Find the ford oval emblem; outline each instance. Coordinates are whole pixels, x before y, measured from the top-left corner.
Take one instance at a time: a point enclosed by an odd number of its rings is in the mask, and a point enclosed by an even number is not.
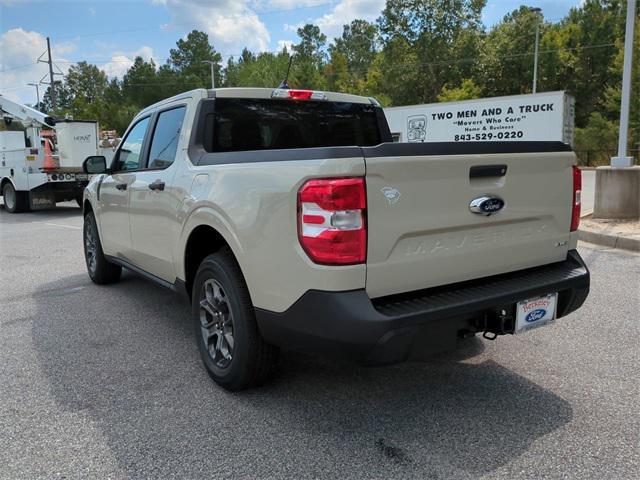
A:
[[[547,313],[545,309],[537,309],[528,313],[525,318],[525,321],[530,323],[539,320],[544,317],[546,313]]]
[[[498,212],[504,208],[505,204],[504,200],[500,198],[495,196],[486,195],[475,199],[469,204],[469,208],[472,213],[488,216]]]

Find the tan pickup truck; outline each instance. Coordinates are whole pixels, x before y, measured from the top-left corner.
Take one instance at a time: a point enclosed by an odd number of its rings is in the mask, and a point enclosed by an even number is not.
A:
[[[103,157],[89,157],[84,164],[85,173],[96,174],[84,194],[84,240],[87,269],[92,280],[100,284],[118,281],[122,266],[190,297],[197,344],[206,367],[213,380],[231,391],[256,385],[267,380],[282,348],[323,355],[334,355],[372,364],[393,363],[454,346],[457,339],[480,333],[488,337],[521,333],[566,315],[581,306],[589,291],[589,273],[576,250],[581,181],[574,154],[566,144],[539,142],[438,143],[393,144],[385,117],[375,99],[350,95],[306,90],[236,88],[192,91],[153,105],[135,116],[110,166]]]

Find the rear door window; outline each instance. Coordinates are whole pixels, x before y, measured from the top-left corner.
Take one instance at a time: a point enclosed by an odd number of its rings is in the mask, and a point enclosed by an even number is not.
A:
[[[222,98],[216,100],[213,127],[213,151],[222,152],[344,146],[373,146],[381,143],[381,138],[376,111],[374,105],[341,102],[295,101],[272,99],[234,99]]]
[[[154,130],[149,156],[149,161],[148,168],[153,169],[164,169],[171,165],[175,159],[182,126],[185,113],[185,106],[164,111],[160,113]]]

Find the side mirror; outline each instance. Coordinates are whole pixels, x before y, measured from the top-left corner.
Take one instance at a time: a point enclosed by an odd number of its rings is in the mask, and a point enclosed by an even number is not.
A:
[[[91,174],[99,174],[107,172],[106,160],[105,156],[89,156],[84,160],[82,165],[84,173]]]

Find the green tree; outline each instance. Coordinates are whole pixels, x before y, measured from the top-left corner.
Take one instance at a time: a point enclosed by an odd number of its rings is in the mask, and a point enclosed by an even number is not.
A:
[[[449,85],[445,85],[437,98],[439,102],[446,102],[466,100],[481,98],[483,95],[483,89],[471,79],[464,79],[461,83],[459,87],[450,87]]]
[[[612,67],[618,51],[615,44],[624,34],[624,8],[620,1],[598,0],[586,0],[578,7],[572,8],[564,19],[557,25],[545,27],[541,43],[539,90],[565,90],[576,96],[576,125],[582,127],[586,125],[593,111],[603,111],[604,93],[619,77],[612,75]]]
[[[331,61],[325,67],[324,71],[327,82],[327,86],[329,90],[338,92],[351,93],[355,92],[356,88],[354,84],[357,80],[357,76],[350,74],[347,57],[342,53],[334,51],[331,56]]]
[[[65,77],[65,85],[72,99],[76,99],[81,98],[90,103],[97,99],[102,98],[108,83],[106,74],[96,66],[88,63],[84,60],[70,67]]]
[[[289,54],[285,51],[275,54],[267,52],[261,53],[256,56],[245,49],[241,57],[237,60],[230,58],[225,72],[226,79],[225,86],[256,87],[274,87],[278,86],[285,76],[289,60]]]
[[[187,35],[186,39],[180,39],[176,44],[176,48],[170,50],[170,54],[168,63],[180,76],[187,86],[191,88],[204,87],[209,88],[211,84],[210,74],[211,68],[205,61],[214,61],[214,75],[217,83],[221,83],[222,75],[221,56],[209,42],[208,36],[205,32],[194,30]]]
[[[124,102],[132,105],[136,105],[142,108],[152,104],[162,99],[163,95],[155,64],[153,60],[146,62],[139,56],[134,59],[133,64],[124,75],[122,79],[121,86]]]
[[[610,157],[616,153],[618,134],[618,123],[605,118],[600,112],[593,112],[590,116],[588,121],[585,127],[575,129],[574,143],[574,149],[581,163],[587,165],[609,165]]]
[[[517,94],[530,93],[532,89],[535,35],[536,25],[542,21],[538,14],[531,12],[525,5],[506,15],[485,37],[480,56],[480,83],[484,85],[487,96],[513,95]],[[542,32],[546,30],[546,25],[541,25]]]
[[[51,86],[48,86],[45,91],[39,106],[40,111],[49,113],[58,116],[64,116],[64,112],[70,108],[71,101],[71,97],[65,83],[61,80],[55,80],[54,84],[56,95],[56,109],[53,109],[51,94]]]
[[[477,51],[483,29],[481,21],[481,13],[486,0],[388,0],[378,22],[383,45],[384,60],[381,68],[385,79],[383,89],[395,104],[433,102],[445,84],[459,81],[463,78],[474,78],[477,67]],[[393,82],[394,78],[402,80]]]
[[[322,34],[318,26],[310,24],[308,24],[296,30],[301,41],[291,47],[295,55],[292,68],[293,75],[291,77],[290,85],[305,88],[313,88],[317,89],[326,87],[326,80],[321,73],[326,61],[326,54],[324,50],[326,42],[326,35]]]
[[[342,55],[346,61],[349,70],[351,74],[359,76],[364,76],[374,59],[376,54],[378,39],[378,29],[376,25],[363,20],[355,19],[348,25],[344,25],[341,37],[335,38],[333,45],[329,46],[329,53],[333,62],[333,57],[338,54]]]

